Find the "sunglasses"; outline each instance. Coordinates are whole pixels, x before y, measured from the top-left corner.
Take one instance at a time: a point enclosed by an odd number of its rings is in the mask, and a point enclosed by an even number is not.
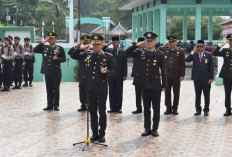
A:
[[[198,45],[197,48],[203,48],[205,46],[201,45]]]

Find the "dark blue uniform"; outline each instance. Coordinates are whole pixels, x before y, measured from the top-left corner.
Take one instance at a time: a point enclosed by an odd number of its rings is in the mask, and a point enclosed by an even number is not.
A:
[[[37,53],[41,53],[43,56],[43,60],[41,69],[41,73],[44,74],[45,74],[45,78],[47,93],[47,107],[51,109],[52,108],[54,107],[54,109],[58,107],[59,107],[59,101],[60,91],[59,93],[61,78],[62,76],[60,64],[61,63],[66,61],[66,57],[65,55],[64,48],[60,46],[56,45],[55,44],[52,48],[50,45],[48,46],[41,43],[34,48],[34,52]],[[58,60],[53,60],[53,58],[56,54],[58,58]]]
[[[113,59],[115,74],[114,76],[110,76],[109,79],[109,91],[110,107],[111,111],[116,112],[120,112],[122,107],[123,95],[123,77],[127,77],[127,59],[124,54],[124,50],[120,49],[122,48],[115,49],[111,48],[107,48],[107,46],[103,46],[103,51],[111,53],[113,55]]]
[[[88,93],[89,109],[91,117],[91,128],[94,135],[98,135],[98,123],[100,127],[99,133],[102,138],[105,134],[106,126],[107,125],[106,118],[106,112],[107,88],[107,76],[112,76],[114,75],[113,64],[113,57],[108,53],[104,53],[103,51],[98,54],[93,52],[91,54],[80,49],[76,49],[70,56],[74,59],[80,60],[84,60],[87,69],[83,71],[82,79],[80,82],[80,87],[85,89]],[[101,67],[107,67],[107,74],[105,74],[101,73]],[[99,108],[99,123],[98,121],[98,116],[97,112]]]
[[[200,60],[199,53],[197,52],[193,54],[191,54],[186,58],[186,62],[192,62],[193,60],[192,74],[191,79],[194,80],[195,94],[196,94],[195,103],[196,111],[197,113],[201,113],[202,109],[201,104],[201,96],[202,90],[203,90],[205,101],[204,111],[205,113],[209,112],[210,96],[210,94],[211,84],[208,84],[208,81],[214,79],[214,68],[213,61],[211,53],[204,51],[202,55],[203,55],[200,63]]]

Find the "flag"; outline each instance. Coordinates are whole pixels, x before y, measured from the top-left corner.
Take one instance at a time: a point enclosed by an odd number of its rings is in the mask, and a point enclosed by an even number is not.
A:
[[[53,31],[54,32],[55,32],[54,25],[54,21],[52,21]]]
[[[15,26],[15,18],[13,18],[13,26]]]
[[[121,29],[120,25],[121,27],[120,22],[119,20],[119,25],[118,29],[119,39],[120,37],[121,31],[120,33]]]
[[[23,21],[21,19],[20,26],[24,25],[23,24]]]
[[[44,27],[45,25],[44,20],[42,20],[42,42],[44,39]]]
[[[71,4],[71,0],[68,0],[68,6],[69,8]]]
[[[33,17],[33,25],[35,28],[35,19]]]

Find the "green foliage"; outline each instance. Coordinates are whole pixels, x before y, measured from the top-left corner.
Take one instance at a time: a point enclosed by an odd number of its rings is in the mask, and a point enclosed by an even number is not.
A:
[[[178,39],[182,39],[183,37],[183,17],[172,17],[171,22],[171,34],[177,36]],[[222,39],[221,34],[222,30],[222,26],[218,25],[221,23],[226,20],[219,16],[216,17],[213,17],[213,40],[220,40]],[[188,22],[187,27],[188,31],[187,36],[188,40],[194,40],[195,38],[195,18],[193,17],[188,17]],[[202,39],[204,40],[208,40],[208,17],[202,17],[202,29],[201,27],[202,35]],[[169,34],[169,29],[167,29],[167,34]]]

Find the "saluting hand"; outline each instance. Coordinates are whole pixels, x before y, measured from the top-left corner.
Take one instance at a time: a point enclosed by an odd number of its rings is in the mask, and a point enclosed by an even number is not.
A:
[[[168,46],[169,44],[169,42],[166,42],[165,44],[161,46],[162,49]]]
[[[222,44],[218,47],[222,47],[228,43],[228,40],[226,41]]]
[[[140,47],[146,44],[145,41],[142,41],[138,43],[135,45],[138,47]]]
[[[80,43],[74,46],[75,48],[79,48],[82,44],[83,43]]]
[[[195,53],[197,50],[197,48],[198,44],[197,43],[194,47],[193,51],[191,51]]]
[[[85,50],[89,48],[91,44],[87,44],[89,45],[86,45],[80,48],[81,50]]]
[[[111,42],[107,44],[107,47],[111,45],[113,42]]]
[[[45,44],[47,42],[48,42],[49,39],[47,38],[46,37],[42,43]]]
[[[107,67],[105,68],[101,68],[101,73],[105,74],[106,72],[107,74]]]

